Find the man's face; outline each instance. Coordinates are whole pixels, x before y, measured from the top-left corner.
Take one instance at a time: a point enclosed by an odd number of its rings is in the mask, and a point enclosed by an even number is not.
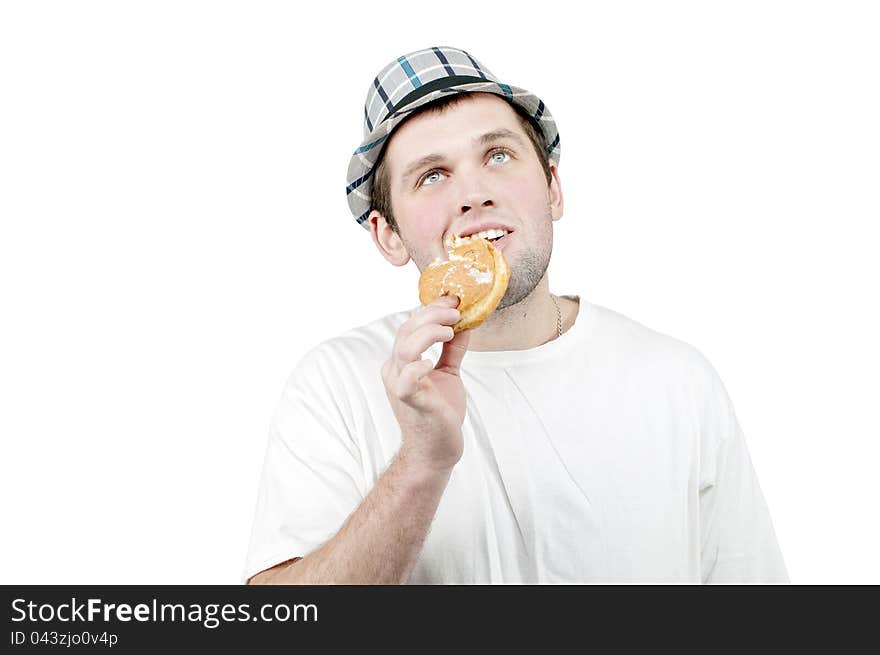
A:
[[[502,251],[511,269],[511,278],[500,308],[515,304],[530,294],[546,272],[552,249],[552,222],[562,216],[562,200],[555,164],[551,162],[552,183],[549,187],[540,161],[514,110],[504,100],[491,94],[477,93],[439,112],[426,112],[408,121],[395,131],[385,154],[393,210],[406,251],[421,271],[438,257],[444,258],[452,234],[466,235],[492,228],[506,229],[509,233],[494,244]]]

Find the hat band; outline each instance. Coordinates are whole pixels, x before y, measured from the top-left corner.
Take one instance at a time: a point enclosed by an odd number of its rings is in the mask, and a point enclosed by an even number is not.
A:
[[[396,104],[392,108],[381,122],[383,122],[400,110],[406,106],[437,90],[448,88],[464,84],[481,83],[495,83],[489,79],[473,76],[456,75],[439,78],[426,83],[415,89],[409,93]]]

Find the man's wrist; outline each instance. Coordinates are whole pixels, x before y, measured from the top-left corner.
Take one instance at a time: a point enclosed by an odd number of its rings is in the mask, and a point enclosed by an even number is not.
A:
[[[404,441],[399,450],[395,459],[396,468],[405,485],[415,488],[431,487],[438,485],[445,487],[455,465],[427,461],[411,448]]]

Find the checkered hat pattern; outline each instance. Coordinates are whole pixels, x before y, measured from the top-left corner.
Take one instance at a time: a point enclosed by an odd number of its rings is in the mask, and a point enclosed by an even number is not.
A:
[[[419,107],[449,93],[474,92],[486,92],[502,96],[525,110],[543,132],[547,145],[548,154],[558,163],[560,154],[559,134],[553,117],[539,98],[525,90],[502,83],[484,66],[465,51],[450,47],[433,47],[401,56],[383,68],[368,90],[364,111],[364,140],[353,154],[348,168],[346,193],[349,207],[358,224],[369,230],[367,219],[371,208],[372,179],[373,169],[384,144],[394,129]]]

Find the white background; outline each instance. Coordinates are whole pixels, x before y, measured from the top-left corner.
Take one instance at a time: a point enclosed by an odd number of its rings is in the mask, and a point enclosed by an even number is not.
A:
[[[565,216],[557,225],[550,286],[555,293],[575,293],[698,347],[716,367],[733,398],[793,583],[880,583],[877,474],[880,388],[878,224],[880,220],[880,24],[876,2],[444,2],[321,3],[303,12],[292,2],[153,2],[4,2],[0,7],[0,402],[1,583],[237,583],[242,572],[271,414],[290,369],[307,349],[344,330],[417,303],[415,266],[397,269],[385,262],[348,212],[344,191],[348,157],[361,139],[364,96],[377,70],[399,55],[434,44],[464,47],[504,80],[541,96],[560,125]]]

